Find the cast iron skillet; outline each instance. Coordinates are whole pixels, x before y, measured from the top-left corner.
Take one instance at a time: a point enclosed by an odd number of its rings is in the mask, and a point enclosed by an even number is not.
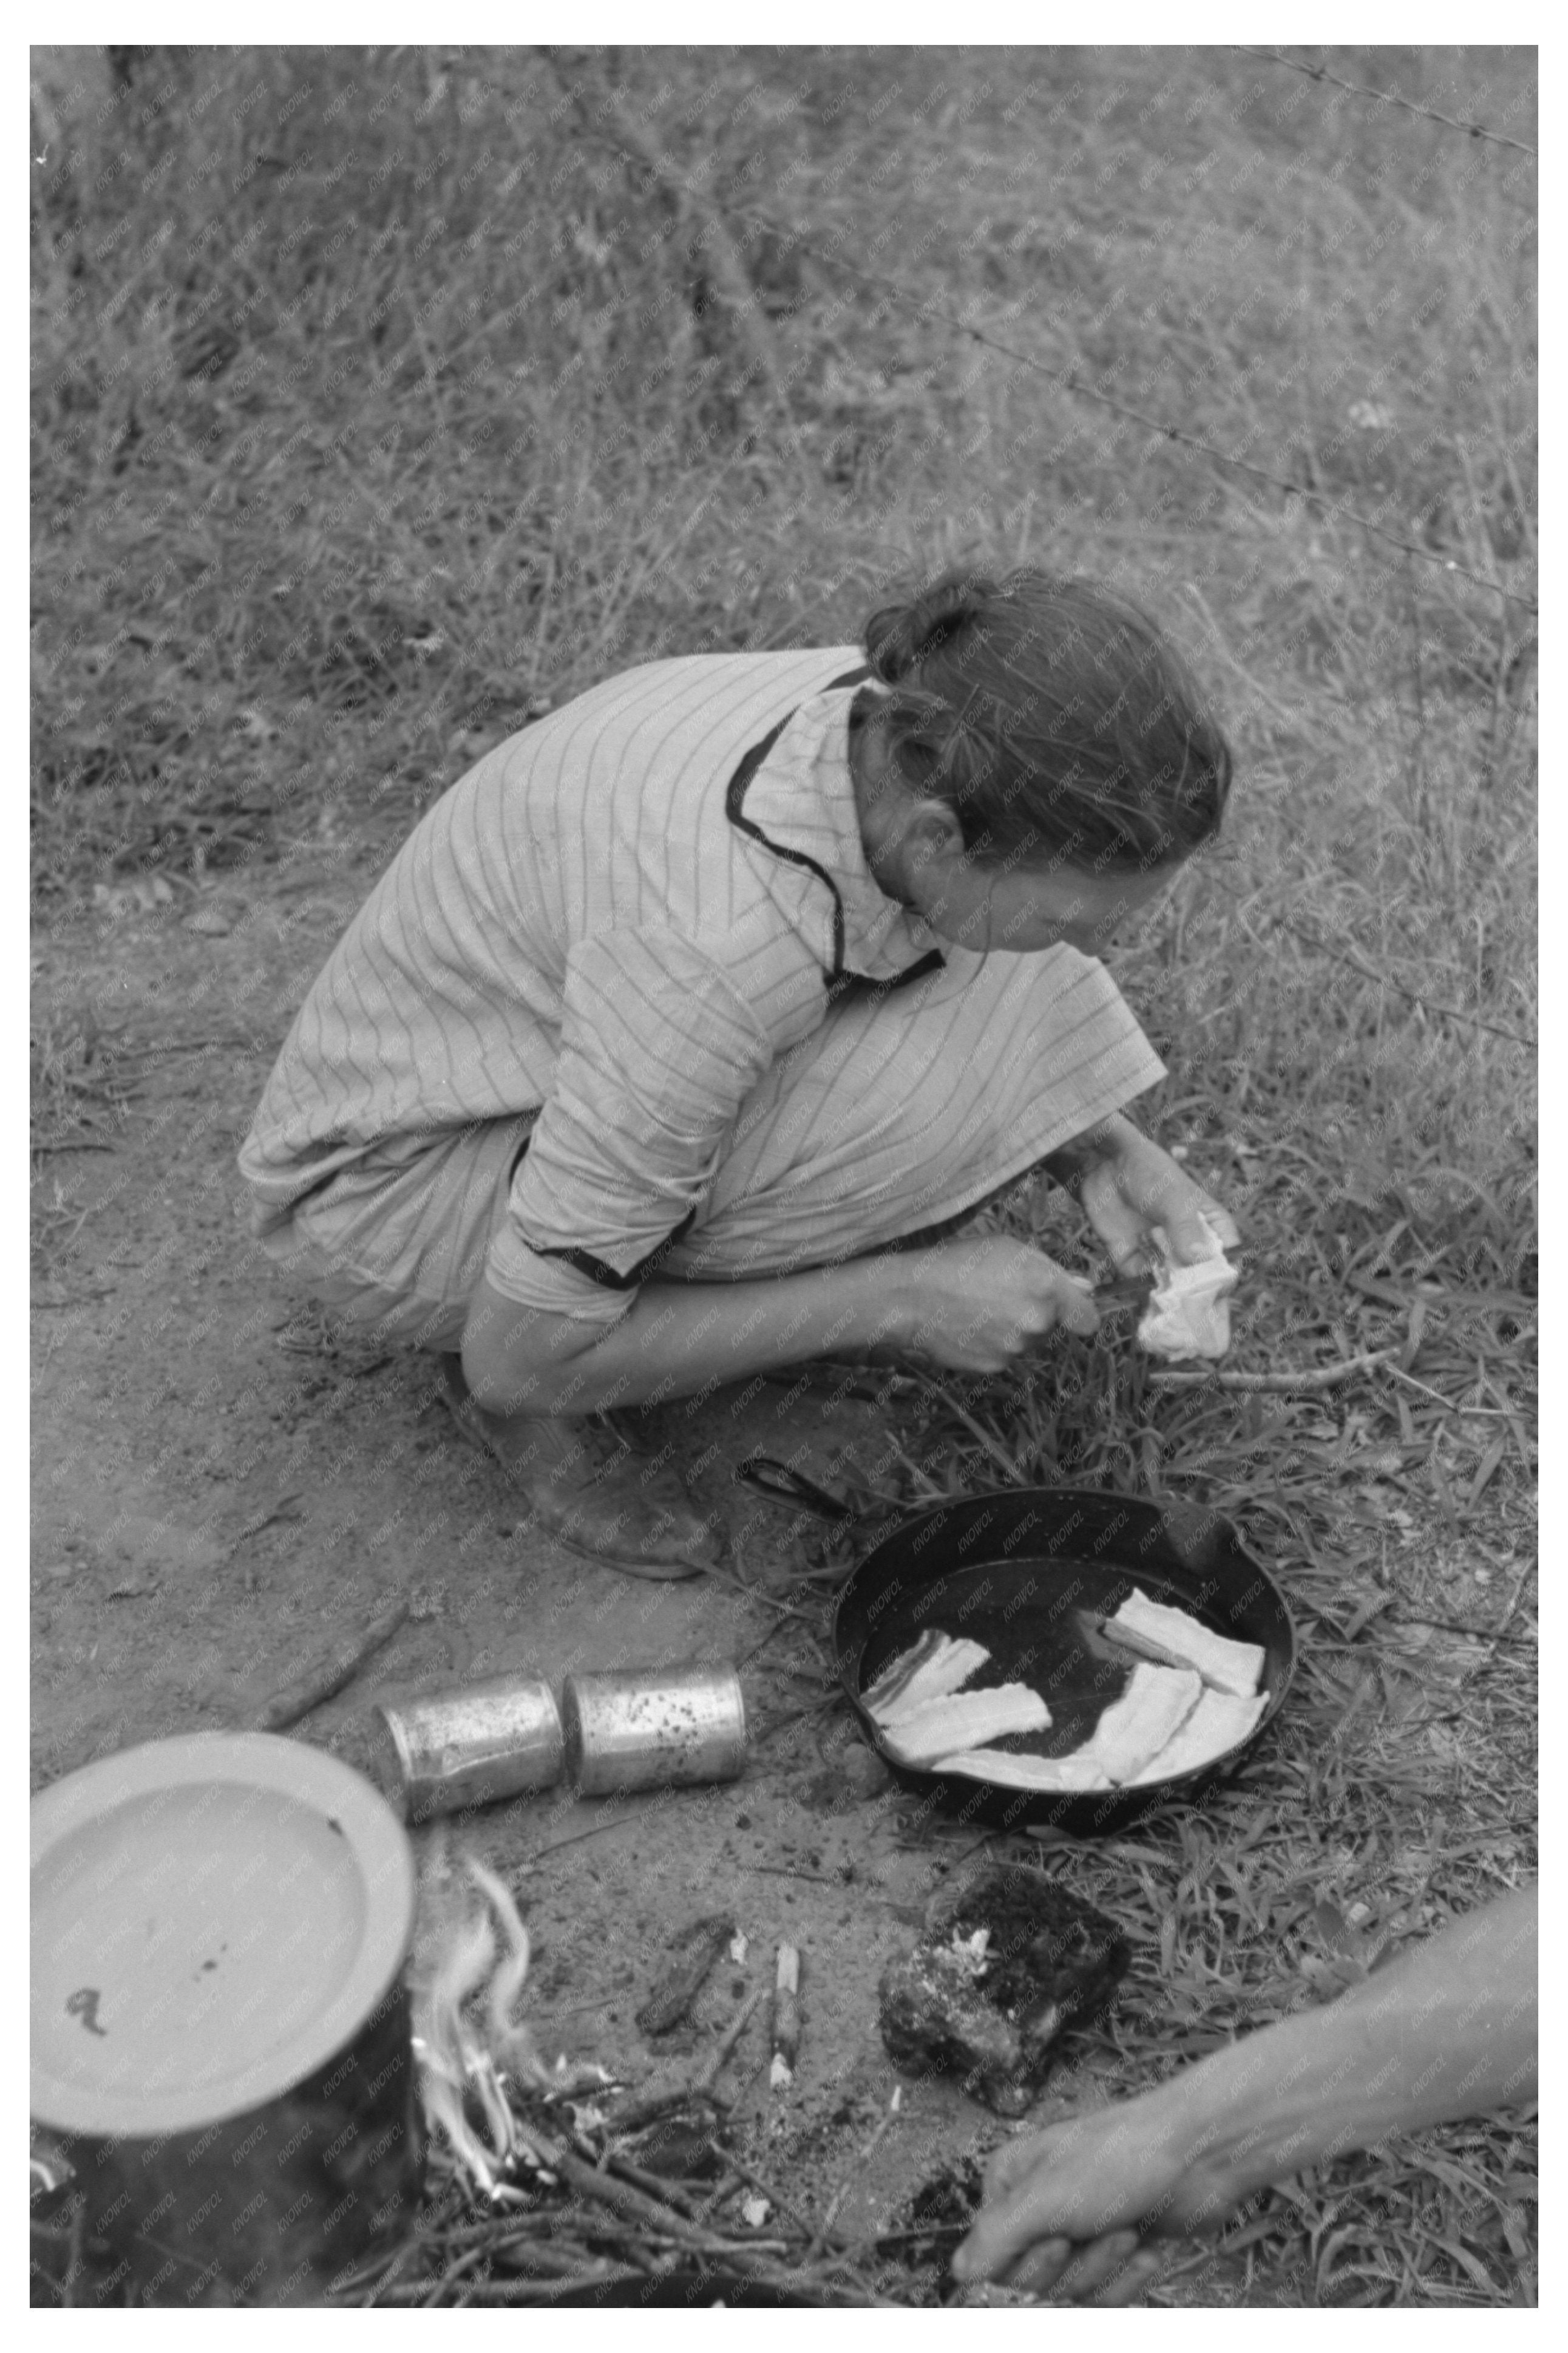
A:
[[[1165,1804],[1194,1801],[1235,1769],[1277,1713],[1295,1669],[1294,1626],[1282,1595],[1225,1517],[1181,1504],[1163,1506],[1095,1491],[1040,1487],[996,1491],[945,1504],[900,1521],[856,1567],[838,1600],[833,1634],[839,1677],[868,1736],[905,1786],[993,1827],[1047,1824],[1084,1837],[1118,1831]],[[1050,1728],[1001,1745],[1063,1755],[1089,1738],[1100,1714],[1124,1686],[1132,1662],[1098,1634],[1091,1620],[1114,1610],[1136,1585],[1153,1599],[1184,1608],[1220,1633],[1263,1646],[1268,1705],[1249,1738],[1221,1757],[1173,1779],[1120,1791],[1057,1795],[912,1770],[888,1754],[859,1694],[882,1666],[931,1627],[984,1642],[993,1656],[968,1689],[1016,1679],[1032,1683],[1048,1698]]]

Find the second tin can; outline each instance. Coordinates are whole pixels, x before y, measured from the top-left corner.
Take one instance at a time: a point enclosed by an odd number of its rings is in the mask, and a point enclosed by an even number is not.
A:
[[[548,1683],[533,1675],[508,1674],[396,1705],[382,1704],[379,1709],[395,1748],[405,1817],[412,1822],[551,1786],[561,1778],[563,1757],[563,1725]]]
[[[747,1743],[744,1702],[738,1673],[730,1665],[686,1665],[569,1675],[563,1683],[563,1708],[567,1777],[581,1795],[595,1796],[645,1788],[722,1781],[738,1778],[744,1768]]]

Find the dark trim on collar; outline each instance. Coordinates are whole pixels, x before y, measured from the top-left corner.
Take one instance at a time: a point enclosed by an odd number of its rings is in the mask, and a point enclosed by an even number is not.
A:
[[[758,769],[794,716],[793,711],[743,754],[726,787],[725,812],[730,823],[776,856],[812,872],[827,886],[833,900],[833,962],[826,976],[830,987],[844,971],[845,927],[842,899],[831,874],[807,853],[772,840],[759,825],[743,816],[743,797]]]
[[[837,1005],[848,997],[869,992],[887,993],[899,989],[931,973],[944,968],[945,960],[940,949],[931,949],[910,965],[888,978],[846,972],[827,989],[830,1002]]]
[[[774,841],[742,812],[745,794],[757,772],[795,714],[793,711],[743,754],[731,776],[725,795],[725,811],[728,821],[776,856],[812,872],[827,886],[833,900],[833,963],[825,976],[830,997],[836,999],[853,987],[891,990],[943,965],[942,952],[932,949],[902,972],[885,980],[845,971],[845,923],[842,897],[831,874],[808,854]],[[831,680],[820,691],[825,692],[860,683],[875,675],[868,665]]]

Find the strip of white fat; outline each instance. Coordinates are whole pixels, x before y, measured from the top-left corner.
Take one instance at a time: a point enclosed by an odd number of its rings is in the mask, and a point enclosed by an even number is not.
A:
[[[1177,1607],[1156,1603],[1136,1588],[1106,1622],[1109,1630],[1121,1627],[1156,1642],[1183,1663],[1197,1671],[1211,1686],[1240,1697],[1250,1697],[1258,1691],[1265,1662],[1263,1646],[1222,1637]]]
[[[988,1661],[990,1654],[984,1646],[974,1641],[938,1633],[925,1638],[881,1673],[864,1695],[868,1706],[879,1723],[889,1724],[917,1708],[959,1692]]]
[[[1198,1704],[1204,1687],[1200,1675],[1190,1670],[1167,1668],[1141,1662],[1134,1667],[1124,1693],[1102,1714],[1091,1741],[1083,1751],[1112,1782],[1121,1785],[1138,1779],[1149,1761],[1167,1745]]]
[[[1146,1764],[1137,1779],[1142,1783],[1169,1779],[1192,1771],[1229,1753],[1251,1733],[1268,1703],[1267,1694],[1246,1698],[1214,1689],[1205,1689],[1195,1709],[1163,1750]]]
[[[905,1763],[927,1767],[933,1758],[991,1743],[1006,1736],[1047,1729],[1051,1720],[1046,1703],[1037,1693],[1017,1683],[974,1694],[957,1694],[934,1702],[882,1728],[887,1746]]]

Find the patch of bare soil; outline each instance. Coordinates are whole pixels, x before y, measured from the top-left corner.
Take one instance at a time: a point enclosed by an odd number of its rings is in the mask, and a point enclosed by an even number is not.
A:
[[[1000,2129],[949,2085],[907,2084],[897,2124],[861,2166],[898,2082],[877,2031],[877,1984],[973,1839],[933,1836],[854,1751],[826,1678],[826,1611],[782,1600],[821,1530],[733,1485],[733,1466],[754,1450],[789,1456],[826,1486],[876,1460],[882,1428],[875,1406],[768,1382],[666,1411],[638,1442],[674,1440],[703,1498],[723,1498],[734,1541],[725,1575],[658,1586],[594,1567],[531,1535],[523,1501],[453,1430],[428,1360],[343,1337],[259,1255],[248,1237],[235,1154],[294,1007],[362,895],[367,877],[340,873],[320,887],[204,903],[193,929],[187,901],[41,932],[34,946],[35,1029],[79,1048],[36,1166],[31,1642],[34,1787],[132,1742],[248,1720],[267,1697],[405,1591],[411,1617],[346,1691],[306,1718],[295,1736],[370,1763],[374,1703],[515,1667],[544,1674],[690,1658],[740,1661],[754,1741],[746,1777],[736,1784],[604,1804],[551,1792],[414,1834],[428,1875],[432,1840],[474,1852],[516,1887],[535,1941],[534,2009],[543,2042],[637,2078],[682,2051],[698,2062],[789,1940],[802,1950],[805,2033],[794,2089],[770,2094],[765,2002],[722,2077],[739,2147],[813,2215],[842,2189],[837,2228],[855,2234],[888,2228],[937,2165],[957,2162]],[[730,1912],[746,1939],[745,1958],[720,1961],[684,2025],[650,2042],[633,2019],[670,1945],[697,1915]]]

